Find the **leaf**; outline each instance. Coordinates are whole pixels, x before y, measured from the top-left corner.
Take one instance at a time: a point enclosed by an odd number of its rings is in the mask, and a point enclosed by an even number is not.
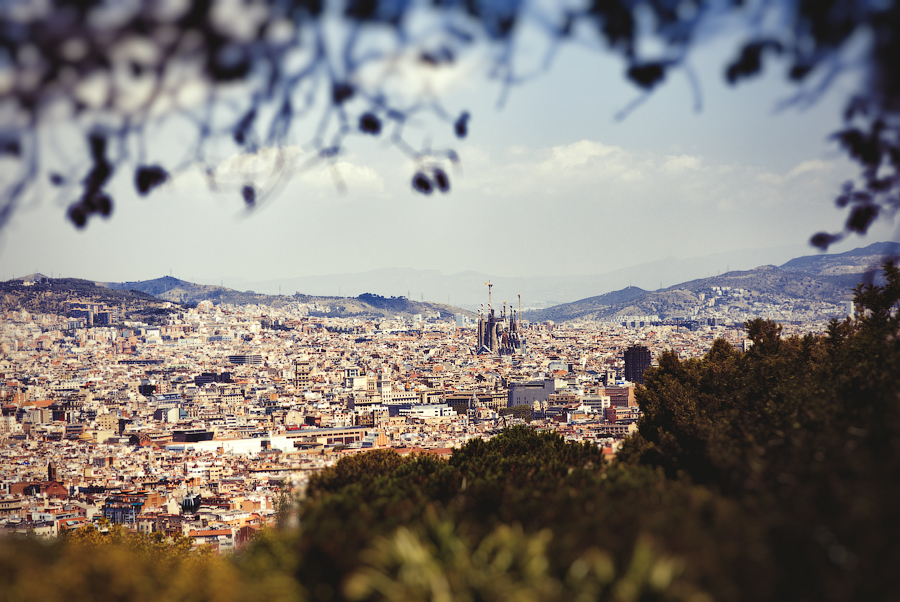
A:
[[[140,195],[145,196],[154,188],[165,182],[168,178],[167,172],[159,165],[141,166],[136,170],[135,177],[135,185]]]

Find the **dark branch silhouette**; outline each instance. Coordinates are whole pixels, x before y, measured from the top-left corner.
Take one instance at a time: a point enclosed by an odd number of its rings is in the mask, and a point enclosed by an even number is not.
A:
[[[110,216],[114,201],[105,188],[117,170],[133,170],[136,190],[145,196],[177,172],[201,165],[212,187],[230,189],[216,171],[215,152],[229,139],[237,153],[273,149],[273,169],[265,176],[247,172],[235,190],[251,210],[264,202],[293,175],[317,165],[336,163],[351,135],[382,136],[418,164],[411,186],[422,193],[450,190],[445,166],[460,160],[452,149],[415,148],[403,136],[415,115],[429,114],[446,123],[458,138],[468,135],[470,113],[446,109],[434,95],[405,99],[382,81],[371,83],[363,75],[365,69],[411,55],[427,69],[441,69],[481,42],[501,48],[489,73],[508,89],[527,78],[514,68],[516,34],[523,20],[537,24],[552,43],[543,66],[549,66],[559,44],[580,36],[595,36],[625,62],[625,77],[646,94],[665,82],[669,72],[683,68],[700,101],[695,78],[683,61],[697,40],[723,30],[737,17],[751,33],[723,67],[723,77],[732,85],[759,74],[773,55],[788,59],[787,78],[799,87],[793,104],[813,103],[845,65],[845,53],[853,39],[866,38],[865,79],[847,103],[844,128],[832,137],[861,168],[857,181],[847,183],[836,201],[849,212],[845,226],[839,232],[815,234],[810,243],[823,249],[851,233],[865,233],[875,220],[893,215],[900,205],[900,41],[900,6],[895,2],[835,0],[592,0],[585,6],[564,3],[540,5],[518,0],[352,0],[329,2],[310,0],[9,0],[0,6],[0,158],[7,167],[0,184],[0,228],[6,225],[21,200],[44,179],[72,200],[67,216],[82,228],[95,215]],[[176,116],[189,121],[196,134],[185,158],[164,164],[146,159],[148,129]],[[81,129],[90,164],[49,165],[41,135],[60,114]],[[299,120],[318,119],[315,133],[307,146],[313,152],[300,158],[285,152]],[[639,50],[647,37],[657,40],[662,50],[647,56]]]

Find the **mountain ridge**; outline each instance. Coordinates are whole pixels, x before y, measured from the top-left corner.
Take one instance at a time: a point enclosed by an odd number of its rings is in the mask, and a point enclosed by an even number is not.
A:
[[[313,316],[383,318],[398,316],[409,317],[419,314],[437,314],[444,319],[457,313],[472,316],[471,312],[445,304],[411,300],[404,297],[384,297],[370,293],[364,293],[356,297],[318,296],[295,293],[291,295],[268,295],[250,290],[239,291],[222,286],[190,283],[171,276],[164,276],[156,279],[118,283],[108,283],[98,282],[97,285],[116,290],[136,290],[153,295],[159,299],[186,304],[192,304],[204,301],[237,305],[256,304],[276,307],[290,303],[301,303],[314,306],[308,312]]]
[[[118,307],[128,306],[131,319],[152,323],[165,319],[168,315],[179,311],[178,303],[173,303],[134,289],[112,289],[100,286],[89,280],[74,278],[51,278],[39,273],[20,278],[0,282],[0,310],[23,310],[35,313],[66,315],[66,301],[77,301],[101,304]]]
[[[789,300],[793,303],[822,303],[839,304],[852,300],[854,287],[861,282],[879,282],[877,267],[886,256],[900,254],[900,243],[880,242],[842,253],[797,257],[779,266],[766,265],[748,270],[731,271],[712,277],[695,279],[655,291],[649,291],[622,302],[610,302],[616,293],[622,293],[626,289],[526,313],[523,317],[533,321],[603,320],[618,315],[658,315],[662,319],[681,317],[701,306],[707,300],[700,297],[700,292],[725,287],[750,291],[748,298],[766,299],[769,306]],[[749,301],[745,305],[737,301],[735,308],[749,307]]]
[[[256,281],[240,278],[221,278],[197,280],[209,284],[221,284],[237,290],[250,289],[270,294],[282,291],[324,296],[354,296],[367,292],[390,296],[423,297],[472,310],[487,302],[486,282],[492,281],[494,298],[516,303],[520,293],[524,308],[541,309],[575,301],[634,286],[649,290],[675,285],[705,274],[709,276],[734,269],[747,269],[766,264],[778,264],[796,257],[809,248],[805,245],[757,249],[744,249],[686,258],[667,257],[602,273],[566,275],[553,274],[537,276],[506,276],[472,269],[446,274],[434,269],[422,270],[396,267],[336,274],[314,275]],[[598,269],[602,269],[603,259],[598,257]]]
[[[523,318],[534,321],[554,320],[559,322],[581,319],[607,319],[616,315],[657,315],[664,317],[681,316],[709,303],[705,298],[713,288],[746,290],[746,300],[735,300],[734,308],[739,309],[750,302],[782,303],[785,298],[797,303],[840,304],[852,298],[852,290],[859,282],[878,282],[875,267],[887,253],[900,253],[900,243],[880,242],[841,253],[795,257],[780,265],[763,265],[747,270],[732,270],[722,274],[689,280],[652,291],[632,285],[545,308],[534,308],[523,313]],[[124,293],[136,291],[157,301],[188,305],[204,301],[239,305],[250,304],[278,306],[288,303],[306,303],[310,315],[341,317],[382,318],[391,316],[436,315],[446,318],[456,314],[474,316],[472,312],[450,304],[411,300],[411,284],[403,279],[424,274],[443,279],[439,271],[385,268],[370,273],[384,280],[392,280],[394,288],[409,283],[405,295],[382,296],[368,290],[355,296],[313,295],[298,292],[288,295],[270,295],[249,290],[241,291],[221,285],[193,283],[169,276],[144,281],[98,282],[75,279],[51,279],[42,274],[34,274],[8,282],[21,281],[14,295],[6,299],[5,307],[21,302],[33,310],[39,306],[59,310],[60,302],[53,302],[52,284],[71,282],[79,294],[102,298],[106,293],[86,290],[87,285]],[[527,278],[516,277],[496,280],[486,274],[470,270],[454,275],[463,279],[459,283],[472,297],[485,295],[484,284],[493,282],[495,302],[516,297],[508,293],[518,284],[527,293],[522,297],[528,304]],[[585,289],[598,287],[597,276],[568,277],[547,277],[531,288],[531,292],[565,283],[580,282]],[[41,290],[45,301],[36,304],[16,294],[29,287]],[[669,258],[656,263],[662,268],[675,259]],[[460,291],[454,291],[447,297],[460,295]]]
[[[873,271],[884,257],[900,255],[900,243],[892,242],[878,242],[867,246],[836,254],[827,254],[811,255],[794,258],[779,267],[787,271],[806,272],[821,276],[838,276]]]

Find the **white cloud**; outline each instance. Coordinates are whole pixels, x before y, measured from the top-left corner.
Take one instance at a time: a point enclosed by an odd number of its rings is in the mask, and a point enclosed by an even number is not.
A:
[[[233,155],[220,163],[215,169],[217,178],[228,181],[230,180],[244,182],[250,179],[268,178],[284,169],[292,169],[302,161],[308,158],[307,153],[297,146],[286,146],[279,148],[264,147],[253,153],[242,153]]]
[[[237,189],[246,184],[252,184],[264,190],[288,185],[300,194],[315,193],[318,198],[334,198],[344,191],[351,193],[360,192],[381,197],[386,194],[385,182],[379,172],[366,165],[359,165],[351,158],[341,159],[331,164],[318,161],[314,153],[307,152],[298,146],[286,146],[279,149],[264,147],[253,153],[242,153],[233,155],[220,162],[213,170],[216,188]],[[174,186],[180,193],[196,193],[210,188],[210,182],[199,169],[189,169],[175,177]]]
[[[662,164],[661,169],[664,173],[679,174],[689,170],[697,170],[701,168],[702,162],[702,158],[688,155],[679,155],[677,156],[667,156]]]
[[[349,161],[338,161],[332,165],[315,167],[309,173],[298,180],[301,184],[314,188],[320,191],[332,192],[343,186],[349,192],[364,190],[367,194],[384,195],[386,191],[384,180],[378,172],[371,167],[363,165],[357,165]]]
[[[563,196],[577,208],[589,210],[600,198],[627,202],[633,207],[640,206],[651,212],[654,207],[679,206],[688,212],[705,206],[708,211],[729,213],[778,205],[803,199],[820,199],[833,193],[831,178],[820,178],[822,173],[831,173],[832,164],[818,160],[804,161],[785,174],[775,173],[754,165],[717,165],[705,157],[694,155],[660,155],[653,153],[635,153],[620,147],[589,140],[582,140],[571,144],[541,149],[510,148],[504,157],[493,157],[478,148],[468,148],[463,154],[464,165],[475,165],[475,169],[467,167],[467,178],[461,184],[466,190],[490,196],[516,198],[525,206]]]
[[[784,177],[778,174],[773,173],[769,172],[763,172],[758,174],[756,179],[762,184],[775,185],[779,185],[784,181]]]
[[[832,163],[820,160],[809,160],[803,162],[798,165],[787,174],[786,178],[793,178],[806,173],[830,170],[833,166]]]
[[[389,36],[378,35],[375,31],[362,36],[358,50],[361,54],[369,52],[380,57],[379,60],[365,61],[353,74],[353,82],[372,94],[383,91],[396,105],[410,104],[427,99],[444,97],[450,92],[471,88],[475,82],[482,81],[488,62],[483,52],[471,51],[455,57],[455,61],[435,66],[426,64],[421,60],[422,52],[435,49],[413,40],[406,46],[397,46],[396,41]]]
[[[559,167],[582,166],[587,164],[598,158],[613,156],[625,153],[619,147],[607,146],[600,143],[586,140],[583,140],[569,145],[553,147],[552,152],[552,158],[544,164],[549,168],[555,169]]]

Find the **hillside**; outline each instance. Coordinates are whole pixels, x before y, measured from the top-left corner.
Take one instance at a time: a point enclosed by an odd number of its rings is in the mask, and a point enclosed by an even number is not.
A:
[[[700,307],[712,293],[714,287],[729,287],[733,289],[743,289],[744,293],[729,300],[729,308],[736,312],[750,312],[758,304],[781,305],[788,301],[796,305],[807,305],[819,302],[838,304],[852,299],[852,285],[842,281],[856,283],[859,279],[843,277],[822,277],[800,272],[789,272],[773,266],[763,266],[753,270],[729,272],[718,276],[691,281],[658,291],[646,292],[631,299],[615,303],[599,301],[610,297],[606,295],[529,313],[525,318],[535,321],[603,320],[616,315],[658,315],[662,319],[689,315],[695,307]]]
[[[222,286],[195,284],[168,276],[151,280],[117,283],[97,283],[102,286],[115,290],[134,289],[164,300],[182,303],[197,303],[201,301],[210,301],[216,304],[247,305],[254,304],[278,307],[292,303],[306,304],[312,316],[378,318],[398,316],[409,317],[419,314],[425,315],[438,313],[443,318],[448,318],[458,313],[473,317],[472,312],[444,304],[412,301],[404,297],[386,297],[365,293],[356,297],[314,296],[301,294],[287,295],[267,295],[250,291],[238,291]]]
[[[35,274],[23,278],[0,282],[0,311],[25,310],[31,312],[64,315],[66,311],[65,305],[67,301],[76,301],[98,303],[125,308],[126,319],[154,323],[163,316],[180,311],[180,308],[139,290],[113,290],[84,279],[66,278],[51,279],[39,274]]]
[[[526,313],[525,318],[532,321],[602,320],[618,315],[658,315],[662,319],[691,315],[691,311],[708,306],[714,287],[744,290],[741,294],[730,293],[726,302],[720,305],[725,311],[752,313],[764,308],[768,315],[777,315],[781,309],[790,305],[790,310],[804,311],[808,317],[820,309],[823,316],[831,310],[823,304],[842,304],[852,299],[854,286],[862,282],[881,282],[877,268],[887,255],[900,254],[900,243],[881,242],[839,254],[828,254],[798,257],[780,266],[763,266],[744,271],[731,271],[718,276],[694,280],[652,292],[643,291],[634,287],[540,310]]]
[[[369,293],[365,293],[357,297],[325,297],[297,294],[287,297],[277,297],[277,299],[305,303],[309,309],[310,315],[325,317],[355,317],[364,318],[411,317],[415,315],[430,315],[439,314],[442,319],[452,318],[456,314],[462,314],[474,318],[473,312],[445,304],[413,301],[403,297],[383,297]]]
[[[196,284],[168,276],[155,279],[142,281],[132,281],[120,283],[106,282],[100,282],[96,284],[116,290],[138,290],[157,298],[177,302],[192,304],[207,300],[217,304],[222,303],[238,305],[253,304],[271,304],[265,303],[269,296],[249,291],[242,292],[220,286]]]
[[[594,315],[606,308],[614,307],[631,302],[647,294],[649,292],[634,286],[597,296],[532,312],[524,312],[524,318],[533,321],[544,321],[548,320],[560,322]]]
[[[791,260],[780,266],[782,270],[793,272],[802,272],[822,276],[839,276],[851,274],[859,274],[876,269],[886,256],[900,254],[900,243],[892,242],[879,242],[868,246],[837,254],[823,254],[799,257]]]
[[[702,302],[700,294],[709,295],[713,287],[728,287],[746,291],[740,300],[731,302],[736,309],[749,310],[753,302],[760,303],[779,304],[786,301],[843,303],[852,299],[852,287],[844,286],[826,278],[818,278],[808,274],[787,272],[773,266],[763,266],[753,270],[730,272],[719,276],[695,280],[660,291],[648,293],[629,304],[622,304],[606,314],[640,315],[657,314],[663,317],[681,316]]]

